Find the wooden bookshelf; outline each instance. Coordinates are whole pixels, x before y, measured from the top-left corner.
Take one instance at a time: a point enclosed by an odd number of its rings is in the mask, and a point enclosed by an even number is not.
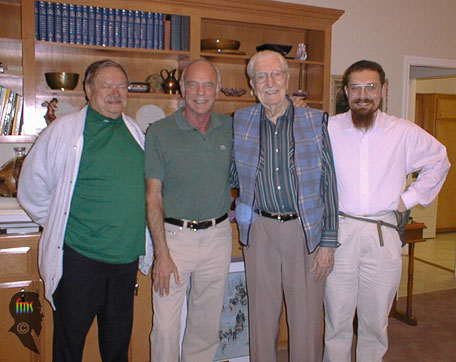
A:
[[[55,96],[60,100],[76,107],[82,106],[85,102],[81,84],[84,71],[90,63],[105,58],[110,58],[120,63],[126,68],[131,81],[144,81],[150,74],[159,74],[161,69],[178,69],[178,75],[189,61],[203,56],[220,68],[222,76],[222,88],[244,88],[248,91],[241,97],[228,97],[221,94],[214,109],[219,112],[231,113],[240,108],[255,104],[257,99],[249,95],[250,88],[245,71],[248,60],[256,51],[256,47],[265,43],[275,43],[293,45],[292,51],[288,54],[291,77],[289,89],[290,94],[299,89],[308,92],[308,106],[329,111],[331,43],[331,26],[344,12],[339,10],[263,0],[84,0],[64,1],[54,0],[52,2],[172,14],[190,17],[190,46],[188,51],[153,50],[68,44],[35,40],[34,0],[0,0],[0,21],[3,25],[0,29],[0,61],[17,69],[14,80],[24,95],[24,123],[31,129],[42,120],[38,114],[42,113],[41,103]],[[152,318],[150,288],[150,277],[138,276],[140,288],[135,301],[135,315],[132,342],[130,348],[130,361],[149,361],[149,336]],[[134,117],[140,107],[147,104],[157,104],[169,115],[181,105],[180,97],[161,94],[130,93],[127,114]],[[80,74],[80,82],[74,91],[57,92],[49,89],[45,82],[44,73],[57,71],[75,72]],[[240,41],[240,49],[246,55],[231,55],[202,52],[200,48],[201,39],[217,37],[228,38]],[[43,350],[40,357],[30,354],[28,361],[51,360],[52,323],[48,322],[53,316],[47,306],[45,312],[45,327],[42,332]],[[93,327],[87,339],[84,361],[99,362],[96,331]],[[309,58],[305,61],[294,60],[298,43],[306,43]],[[0,138],[0,143],[33,142],[34,138],[6,136]],[[280,347],[286,347],[286,333],[280,333]],[[303,84],[298,85],[298,77],[301,67],[304,73]],[[2,75],[0,82],[5,81]]]

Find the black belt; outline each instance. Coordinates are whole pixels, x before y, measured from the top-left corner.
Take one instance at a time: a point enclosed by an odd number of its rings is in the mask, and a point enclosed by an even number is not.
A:
[[[256,213],[260,214],[262,216],[280,221],[281,222],[285,222],[291,220],[297,219],[298,218],[298,214],[296,213],[272,214],[264,211],[258,210],[256,210]]]
[[[212,226],[216,225],[220,223],[228,218],[228,214],[225,214],[220,217],[215,219],[204,221],[190,221],[172,218],[166,218],[163,220],[167,223],[182,227],[184,227],[185,224],[187,228],[189,228],[193,230],[199,230],[206,229]]]

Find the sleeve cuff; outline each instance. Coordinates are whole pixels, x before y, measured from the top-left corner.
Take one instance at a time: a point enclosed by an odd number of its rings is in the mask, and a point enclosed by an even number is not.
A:
[[[340,244],[337,240],[337,236],[338,234],[337,230],[324,230],[322,233],[321,241],[320,243],[320,247],[325,247],[336,248],[340,246]]]
[[[401,196],[402,199],[407,209],[410,209],[419,204],[418,200],[417,202],[418,198],[416,192],[413,188],[410,188],[404,192]]]

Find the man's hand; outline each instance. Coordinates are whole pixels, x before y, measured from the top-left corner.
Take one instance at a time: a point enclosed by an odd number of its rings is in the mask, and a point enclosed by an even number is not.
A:
[[[317,282],[323,280],[328,276],[331,271],[334,264],[334,248],[320,247],[318,250],[314,260],[314,264],[310,272],[314,272],[315,274],[314,280]]]
[[[179,277],[177,268],[174,262],[169,254],[162,256],[156,257],[153,264],[153,270],[152,274],[153,284],[155,292],[159,292],[159,296],[167,295],[169,294],[169,290],[171,274],[174,274],[175,283],[179,284]]]
[[[307,102],[305,98],[297,96],[292,96],[293,105],[296,107],[307,107]]]

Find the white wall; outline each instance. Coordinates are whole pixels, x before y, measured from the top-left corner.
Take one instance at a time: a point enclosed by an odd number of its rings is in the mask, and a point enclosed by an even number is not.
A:
[[[333,26],[331,74],[342,74],[345,69],[354,62],[361,59],[367,59],[379,62],[383,67],[389,80],[388,112],[397,116],[401,116],[402,106],[402,88],[404,55],[450,59],[456,60],[456,43],[455,39],[456,31],[456,0],[450,0],[342,0],[275,0],[280,1],[338,9],[346,11]]]

